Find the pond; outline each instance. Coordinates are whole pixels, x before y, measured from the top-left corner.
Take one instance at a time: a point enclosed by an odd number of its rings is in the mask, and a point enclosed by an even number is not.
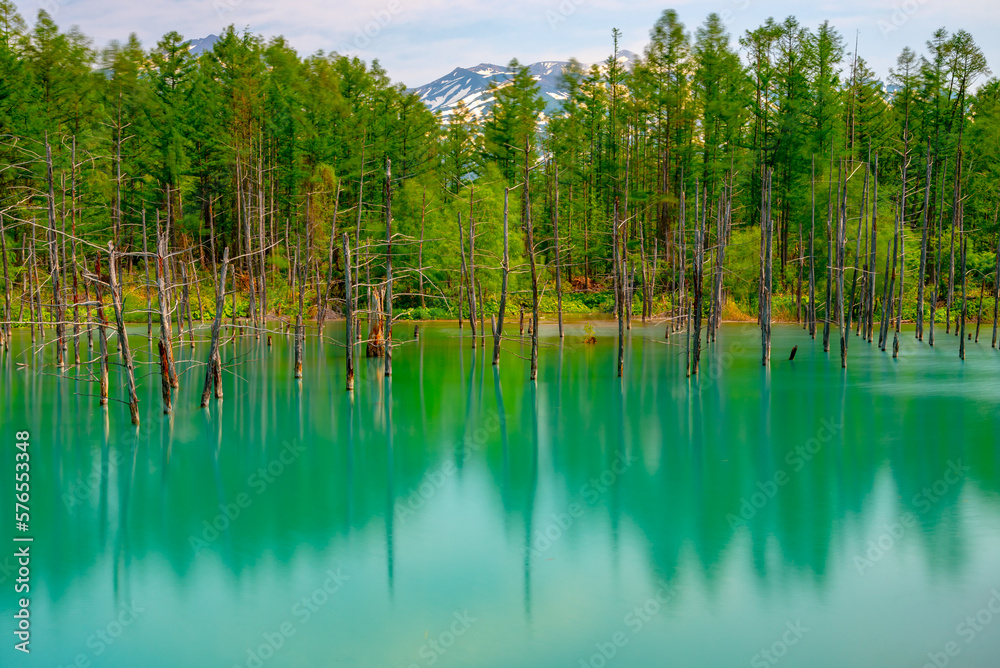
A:
[[[276,333],[271,348],[248,337],[223,347],[225,399],[198,409],[206,345],[179,349],[180,388],[173,416],[163,416],[154,367],[140,366],[141,429],[130,427],[127,405],[100,408],[87,370],[21,369],[21,353],[0,359],[1,507],[13,511],[15,431],[31,432],[31,656],[15,652],[11,628],[17,604],[13,522],[5,521],[0,564],[1,665],[152,667],[374,666],[542,666],[995,666],[1000,652],[1000,356],[985,337],[959,362],[956,337],[940,334],[933,350],[904,331],[899,360],[853,338],[848,370],[796,325],[774,326],[771,370],[760,365],[759,329],[727,323],[705,352],[699,377],[686,378],[681,336],[664,343],[662,327],[633,326],[623,380],[616,377],[615,324],[597,324],[598,344],[583,345],[583,324],[570,323],[564,344],[545,326],[536,385],[527,381],[530,341],[508,340],[499,371],[454,323],[425,325],[414,342],[411,325],[398,325],[392,378],[383,377],[380,360],[360,359],[354,394],[344,392],[344,347],[307,340],[304,379],[293,381],[290,340]],[[143,336],[134,337],[143,360],[153,358]],[[325,332],[329,341],[343,340],[342,324]],[[122,397],[121,378],[112,373],[112,395]]]

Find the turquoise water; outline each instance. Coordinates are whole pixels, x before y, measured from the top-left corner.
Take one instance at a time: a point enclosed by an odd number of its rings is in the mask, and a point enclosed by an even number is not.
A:
[[[0,564],[3,666],[484,666],[996,666],[1000,652],[1000,354],[981,341],[959,362],[953,335],[933,350],[904,333],[899,360],[853,340],[847,373],[797,326],[776,326],[771,371],[759,365],[759,329],[727,324],[705,354],[700,378],[685,378],[682,348],[662,343],[662,328],[632,329],[624,380],[616,378],[614,324],[599,325],[597,346],[581,345],[582,325],[570,325],[564,345],[545,329],[537,385],[527,381],[528,342],[508,341],[499,373],[454,325],[424,326],[418,342],[400,325],[392,379],[383,378],[380,361],[360,360],[354,396],[344,392],[343,348],[308,341],[303,381],[292,380],[289,341],[276,334],[272,349],[245,340],[225,347],[225,400],[198,410],[203,370],[180,351],[181,388],[172,417],[161,416],[158,377],[140,381],[142,428],[131,429],[126,405],[100,409],[89,382],[22,370],[23,355],[0,360],[1,470],[14,471],[14,431],[31,430],[32,465],[31,656],[13,650],[13,522],[4,521]],[[13,475],[0,479],[0,508],[13,515]]]

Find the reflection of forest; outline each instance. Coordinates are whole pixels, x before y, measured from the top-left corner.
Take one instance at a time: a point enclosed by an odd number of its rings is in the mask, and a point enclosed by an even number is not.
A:
[[[391,381],[362,364],[354,397],[343,392],[342,359],[334,348],[301,386],[292,382],[287,350],[279,340],[272,351],[253,351],[226,381],[226,399],[206,413],[193,409],[194,373],[186,376],[173,418],[158,417],[155,378],[143,380],[144,432],[123,434],[127,408],[115,405],[106,421],[85,386],[27,374],[3,380],[15,383],[4,405],[5,417],[32,415],[38,446],[52,465],[36,467],[35,498],[36,527],[51,548],[40,553],[36,565],[57,601],[73,579],[100,559],[113,556],[116,586],[126,588],[131,561],[159,554],[182,576],[200,559],[190,539],[199,536],[237,578],[265,556],[281,564],[304,545],[323,550],[348,541],[360,531],[384,531],[390,582],[399,503],[462,478],[470,463],[484,464],[494,479],[497,514],[485,517],[520,551],[539,527],[538,489],[543,484],[566,504],[581,498],[581,490],[624,456],[634,461],[594,503],[584,522],[597,520],[615,536],[623,519],[642,531],[648,544],[648,562],[655,575],[670,581],[680,567],[682,552],[693,552],[707,573],[719,566],[737,537],[749,537],[754,568],[765,585],[795,572],[822,585],[830,561],[838,551],[857,552],[857,531],[844,547],[845,534],[869,512],[874,488],[887,463],[899,498],[897,509],[918,515],[920,542],[931,567],[958,570],[967,556],[957,503],[964,488],[974,484],[994,498],[1000,489],[989,371],[968,365],[957,389],[930,392],[957,363],[930,361],[926,369],[854,360],[846,388],[836,365],[800,352],[795,367],[776,365],[768,377],[752,353],[739,356],[720,375],[712,372],[727,344],[726,333],[708,352],[702,379],[687,381],[676,349],[638,338],[632,345],[624,387],[615,376],[611,346],[543,348],[537,387],[525,381],[520,359],[506,356],[498,375],[482,352],[433,333],[398,352]],[[926,508],[914,502],[959,459],[971,471]],[[251,502],[214,540],[204,529],[243,493]],[[735,528],[730,520],[758,492],[768,497],[743,525]],[[284,449],[293,440],[305,449],[273,476]],[[525,601],[530,602],[531,558],[525,558]],[[773,495],[765,492],[780,470],[786,476]],[[729,332],[752,345],[754,329]],[[318,356],[314,341],[306,355]]]

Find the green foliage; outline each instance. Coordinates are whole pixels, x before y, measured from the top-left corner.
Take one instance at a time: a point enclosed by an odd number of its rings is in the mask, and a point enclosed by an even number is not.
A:
[[[949,286],[953,227],[968,239],[967,293],[995,282],[1000,196],[1000,86],[969,32],[937,30],[920,53],[905,49],[888,77],[876,75],[828,21],[810,28],[791,17],[765,22],[734,40],[716,13],[691,31],[668,9],[655,21],[644,56],[626,68],[613,31],[605,62],[587,67],[574,60],[562,75],[568,99],[548,117],[534,72],[514,60],[511,77],[494,85],[495,104],[479,118],[460,104],[443,120],[378,65],[322,51],[303,58],[281,37],[269,39],[228,26],[211,51],[193,58],[182,35],[170,31],[149,48],[134,35],[99,50],[75,28],[64,32],[44,10],[29,28],[9,0],[0,2],[0,197],[11,286],[23,292],[29,265],[45,273],[51,249],[44,231],[30,225],[49,216],[45,142],[52,149],[56,220],[77,238],[66,265],[91,269],[111,239],[126,254],[155,245],[158,231],[199,280],[208,298],[223,249],[228,246],[239,281],[236,314],[247,314],[249,278],[267,279],[269,314],[297,311],[292,269],[304,268],[306,312],[315,313],[327,292],[334,311],[344,305],[342,234],[347,233],[361,301],[386,279],[386,203],[391,185],[395,310],[411,319],[469,316],[468,273],[474,266],[476,301],[487,315],[499,307],[505,195],[509,241],[509,312],[530,305],[529,252],[537,264],[542,312],[556,311],[555,277],[561,277],[565,313],[611,312],[612,223],[619,220],[625,266],[636,267],[637,284],[652,280],[651,308],[665,310],[682,278],[691,290],[694,230],[700,220],[707,227],[705,288],[714,268],[721,201],[733,197],[724,279],[727,307],[741,317],[756,308],[764,175],[771,174],[774,230],[776,314],[795,312],[800,271],[808,279],[809,237],[813,232],[818,299],[829,275],[827,220],[836,210],[837,193],[846,193],[847,277],[864,264],[878,178],[877,293],[881,294],[898,211],[905,243],[904,315],[915,309],[923,220],[928,219],[926,300],[961,288],[961,275]],[[145,266],[138,255],[123,261],[126,284],[140,285]],[[525,248],[528,215],[534,228],[534,249]],[[641,315],[642,288],[633,305]]]

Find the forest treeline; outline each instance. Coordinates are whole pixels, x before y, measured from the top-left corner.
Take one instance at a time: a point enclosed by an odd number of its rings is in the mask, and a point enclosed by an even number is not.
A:
[[[442,119],[375,63],[330,53],[301,56],[284,40],[226,29],[210,51],[192,57],[184,37],[172,31],[150,46],[133,36],[99,50],[79,29],[61,30],[44,10],[30,29],[10,0],[0,0],[0,214],[6,323],[54,318],[50,305],[87,303],[85,272],[101,276],[110,241],[121,258],[127,303],[154,310],[148,254],[162,247],[169,281],[198,291],[195,312],[211,318],[216,300],[199,294],[204,282],[216,281],[224,248],[231,248],[232,311],[293,314],[302,298],[307,314],[344,309],[345,232],[360,303],[387,273],[387,205],[391,207],[392,299],[399,313],[419,316],[496,313],[503,282],[505,200],[509,209],[509,311],[531,307],[533,274],[543,310],[555,310],[555,283],[565,309],[610,311],[621,302],[646,316],[703,310],[753,318],[762,303],[787,318],[834,320],[829,279],[847,272],[848,327],[867,307],[854,290],[868,289],[873,312],[899,291],[896,316],[914,319],[940,301],[950,317],[959,287],[994,301],[1000,185],[1000,87],[970,33],[938,30],[917,50],[905,49],[884,81],[829,22],[810,28],[789,17],[731,37],[716,13],[691,31],[668,9],[653,26],[645,52],[628,68],[618,56],[618,31],[610,33],[608,60],[588,68],[574,60],[564,75],[568,99],[551,118],[529,69],[512,60],[513,76],[495,85],[493,107],[479,119],[460,105]],[[764,296],[764,215],[768,216],[766,249],[773,254],[773,285]]]

